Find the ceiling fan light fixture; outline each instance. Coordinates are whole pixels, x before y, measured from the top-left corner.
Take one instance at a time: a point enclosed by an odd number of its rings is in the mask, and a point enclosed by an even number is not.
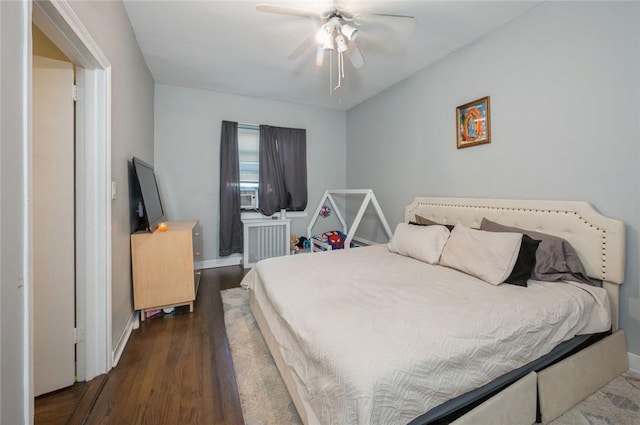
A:
[[[310,33],[299,46],[289,55],[288,59],[295,59],[310,46],[315,45],[316,51],[316,66],[322,66],[326,51],[329,50],[329,75],[330,93],[342,88],[342,81],[345,77],[344,62],[344,57],[347,56],[354,68],[361,68],[366,64],[363,56],[355,42],[358,32],[357,26],[363,24],[359,21],[361,14],[355,15],[337,7],[334,0],[333,8],[322,14],[308,10],[304,10],[283,6],[261,4],[256,6],[256,11],[308,18],[322,26],[315,32]],[[367,15],[389,19],[396,22],[403,22],[415,29],[416,21],[415,17],[402,15],[373,13]],[[333,79],[334,71],[337,71],[337,85],[333,87]],[[334,55],[337,61],[335,67],[333,61]],[[332,54],[335,49],[337,54]],[[313,43],[314,37],[317,43]]]
[[[341,26],[341,32],[349,41],[353,41],[356,39],[358,32],[357,28],[356,28],[351,25],[347,23]]]
[[[316,41],[320,44],[322,45],[326,43],[327,39],[331,38],[330,34],[330,30],[327,26],[326,24],[320,28],[316,34]]]
[[[345,52],[348,48],[348,46],[345,38],[343,35],[339,34],[335,39],[337,47],[338,52],[343,53],[341,52]]]
[[[332,37],[328,37],[323,44],[324,51],[325,50],[334,50],[335,48],[335,46],[334,41]]]

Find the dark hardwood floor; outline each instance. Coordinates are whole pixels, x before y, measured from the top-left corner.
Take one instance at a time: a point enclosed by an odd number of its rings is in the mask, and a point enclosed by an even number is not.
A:
[[[133,331],[118,365],[106,375],[85,383],[78,383],[69,388],[35,398],[35,425],[47,425],[112,424],[122,425],[133,424],[173,425],[186,424],[244,424],[225,327],[220,290],[238,286],[245,273],[240,266],[203,270],[201,282],[193,313],[189,313],[188,307],[177,308],[174,314],[159,314],[142,322],[140,328]]]

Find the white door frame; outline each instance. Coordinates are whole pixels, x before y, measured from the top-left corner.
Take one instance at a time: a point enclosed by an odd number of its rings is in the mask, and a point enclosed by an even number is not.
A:
[[[76,274],[78,343],[77,348],[77,374],[79,381],[89,380],[100,374],[108,372],[113,366],[111,319],[111,214],[110,183],[111,177],[111,65],[66,0],[40,0],[32,4],[32,20],[77,67],[78,100],[76,104]],[[28,321],[33,322],[33,297],[29,297]],[[29,383],[29,398],[33,399],[33,387]],[[32,323],[28,340],[32,341]],[[33,39],[30,31],[29,43]],[[30,342],[30,351],[34,346]]]

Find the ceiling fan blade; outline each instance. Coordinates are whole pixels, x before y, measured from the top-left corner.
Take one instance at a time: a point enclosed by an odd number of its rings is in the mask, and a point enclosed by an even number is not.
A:
[[[304,10],[281,6],[272,5],[268,4],[258,4],[255,9],[260,12],[279,14],[286,15],[302,17],[313,19],[321,19],[320,14],[310,11]]]
[[[400,32],[410,33],[414,31],[417,25],[416,17],[404,15],[368,13],[363,13],[365,14],[360,14],[354,17],[354,23],[359,26],[365,24],[375,24],[388,26]]]
[[[347,54],[354,68],[362,68],[365,64],[365,60],[361,52],[357,46],[356,45],[352,43],[352,44],[347,51]]]
[[[288,59],[293,60],[297,58],[301,54],[312,46],[315,42],[315,38],[317,31],[314,31],[305,38],[293,51],[289,54]]]
[[[374,16],[385,17],[401,19],[407,19],[416,22],[416,17],[407,15],[389,14],[370,13],[369,16]]]

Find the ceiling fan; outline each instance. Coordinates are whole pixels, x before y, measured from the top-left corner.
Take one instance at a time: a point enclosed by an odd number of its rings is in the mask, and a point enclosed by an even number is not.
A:
[[[316,45],[316,65],[322,67],[325,55],[329,54],[330,66],[330,71],[333,67],[333,55],[337,57],[337,86],[333,87],[332,72],[330,72],[330,85],[332,91],[340,89],[344,78],[344,56],[348,57],[354,68],[362,68],[366,63],[363,55],[356,43],[359,27],[366,26],[367,21],[384,21],[412,29],[416,27],[416,19],[412,16],[391,14],[365,13],[352,14],[334,4],[330,9],[322,13],[289,7],[266,4],[260,4],[256,6],[257,11],[306,18],[318,22],[318,28],[310,34],[289,54],[288,59],[295,59],[308,49]]]

